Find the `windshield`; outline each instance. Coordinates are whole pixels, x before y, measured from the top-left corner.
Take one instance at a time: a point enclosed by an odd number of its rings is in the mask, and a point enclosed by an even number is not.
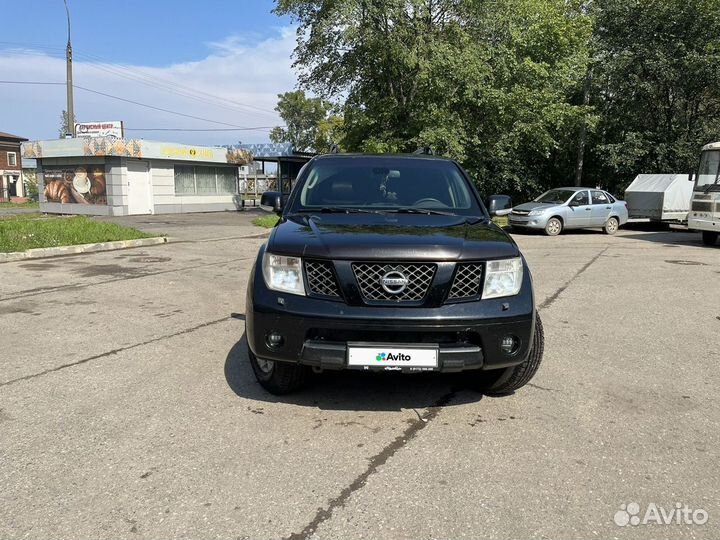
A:
[[[573,190],[553,189],[546,192],[539,197],[535,199],[535,202],[546,203],[561,204],[565,202],[577,192]]]
[[[334,158],[325,157],[312,162],[292,204],[291,212],[339,210],[356,210],[382,212],[404,211],[418,209],[428,213],[445,213],[476,216],[484,214],[458,166],[450,161],[393,157],[354,157],[347,156]]]
[[[718,177],[720,170],[720,150],[704,151],[701,156],[700,166],[698,172],[696,183],[696,189],[700,189],[700,190],[718,182]]]

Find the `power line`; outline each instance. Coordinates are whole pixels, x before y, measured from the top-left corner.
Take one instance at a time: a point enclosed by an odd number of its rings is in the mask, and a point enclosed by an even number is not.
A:
[[[183,132],[222,132],[245,131],[252,131],[271,130],[276,126],[260,126],[258,127],[232,128],[206,128],[202,129],[190,128],[132,128],[124,127],[124,131],[160,131]]]
[[[235,107],[231,107],[221,103],[216,103],[200,97],[180,91],[179,92],[168,86],[155,84],[151,79],[146,80],[133,76],[128,76],[123,73],[110,68],[106,68],[101,65],[85,62],[81,66],[93,68],[103,71],[115,76],[119,77],[170,93],[175,94],[179,96],[197,101],[206,105],[217,107],[246,115],[258,115],[259,113],[245,110]],[[30,56],[42,56],[56,58],[56,57],[39,52],[22,50],[17,53]],[[56,83],[60,85],[66,83]],[[266,121],[266,119],[260,121]]]
[[[153,79],[149,77],[145,77],[126,69],[127,74],[106,64],[90,62],[83,62],[80,66],[96,69],[117,77],[118,77],[169,93],[177,95],[184,98],[189,99],[208,105],[217,107],[239,113],[246,114],[267,116],[271,114],[275,117],[275,113],[265,112],[256,112],[248,109],[258,109],[255,107],[244,105],[245,109],[235,106],[229,106],[221,101],[202,97],[187,91],[182,90],[183,86],[159,83],[159,79]],[[76,56],[85,56],[76,54]]]
[[[243,130],[266,129],[273,129],[264,125],[262,128],[251,128],[228,123],[187,114],[147,104],[124,98],[103,92],[77,85],[73,85],[74,88],[113,99],[154,110],[188,118],[221,125],[229,126],[234,129],[227,131]],[[58,82],[34,81],[14,81],[0,80],[0,84],[37,85],[63,85],[66,83]],[[157,129],[170,131],[170,128],[161,128]]]
[[[237,112],[247,113],[247,111],[240,110],[236,107],[254,110],[275,116],[277,112],[236,101],[180,84],[176,82],[156,76],[152,77],[141,72],[130,68],[110,63],[101,57],[88,53],[84,53],[76,49],[74,53],[75,57],[85,58],[89,61],[82,64],[120,77],[184,97]],[[32,47],[49,50],[65,51],[61,48],[36,44],[0,41],[0,44],[5,44],[26,47]],[[32,55],[35,51],[16,51],[23,54]],[[236,106],[228,107],[227,103]],[[47,56],[55,57],[51,53]]]
[[[73,87],[81,90],[113,99],[114,99],[139,106],[167,113],[188,118],[227,126],[235,128],[243,128],[245,127],[220,121],[213,120],[166,109],[116,96],[107,93],[94,90],[77,85],[73,85]]]
[[[79,56],[102,63],[112,69],[125,71],[131,74],[148,80],[154,83],[163,84],[173,89],[179,88],[195,94],[207,96],[207,97],[234,105],[272,114],[276,114],[275,111],[240,102],[226,98],[187,86],[183,85],[171,80],[155,76],[151,77],[136,70],[131,69],[126,66],[122,66],[110,63],[105,59],[96,55],[88,53],[80,52]]]
[[[0,84],[7,84],[30,85],[64,85],[67,83],[61,82],[56,82],[34,81],[14,81],[0,80]]]

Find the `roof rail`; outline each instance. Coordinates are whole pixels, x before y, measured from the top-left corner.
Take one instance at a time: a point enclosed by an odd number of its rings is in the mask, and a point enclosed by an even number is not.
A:
[[[419,148],[412,153],[415,155],[429,155],[431,156],[435,154],[430,146],[425,146]]]

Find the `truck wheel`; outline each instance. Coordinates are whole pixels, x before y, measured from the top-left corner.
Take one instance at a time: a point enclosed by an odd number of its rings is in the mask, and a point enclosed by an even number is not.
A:
[[[489,380],[486,379],[482,391],[488,395],[505,395],[511,393],[527,384],[533,377],[537,371],[542,361],[544,349],[544,334],[542,322],[540,316],[536,313],[535,331],[531,348],[528,358],[521,364],[502,370],[496,370],[499,372],[491,376]],[[489,371],[483,375],[489,375]]]
[[[551,217],[548,221],[544,230],[545,234],[548,236],[555,236],[559,235],[563,228],[561,220],[555,217]]]
[[[610,217],[607,221],[604,226],[604,232],[609,235],[612,235],[616,233],[619,227],[619,223],[618,219],[614,217]]]
[[[710,246],[714,246],[716,244],[718,237],[718,233],[714,231],[702,231],[702,238],[703,244]]]
[[[307,375],[307,368],[303,365],[259,359],[248,347],[248,354],[253,371],[260,385],[273,395],[281,395],[289,393],[300,388],[305,382]]]

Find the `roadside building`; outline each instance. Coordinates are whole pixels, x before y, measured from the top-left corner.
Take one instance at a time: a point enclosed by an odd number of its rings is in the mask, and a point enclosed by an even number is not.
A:
[[[238,182],[238,168],[253,161],[251,146],[218,147],[196,146],[139,139],[123,139],[109,136],[33,141],[23,143],[23,157],[36,160],[40,210],[49,213],[102,215],[122,215],[203,212],[237,210],[243,205]],[[263,155],[260,159],[277,162],[281,176],[291,178],[299,169],[297,163],[298,155],[281,156]]]
[[[23,181],[21,154],[21,144],[28,139],[7,133],[0,132],[0,201],[7,201],[15,199],[22,199],[25,195]]]

